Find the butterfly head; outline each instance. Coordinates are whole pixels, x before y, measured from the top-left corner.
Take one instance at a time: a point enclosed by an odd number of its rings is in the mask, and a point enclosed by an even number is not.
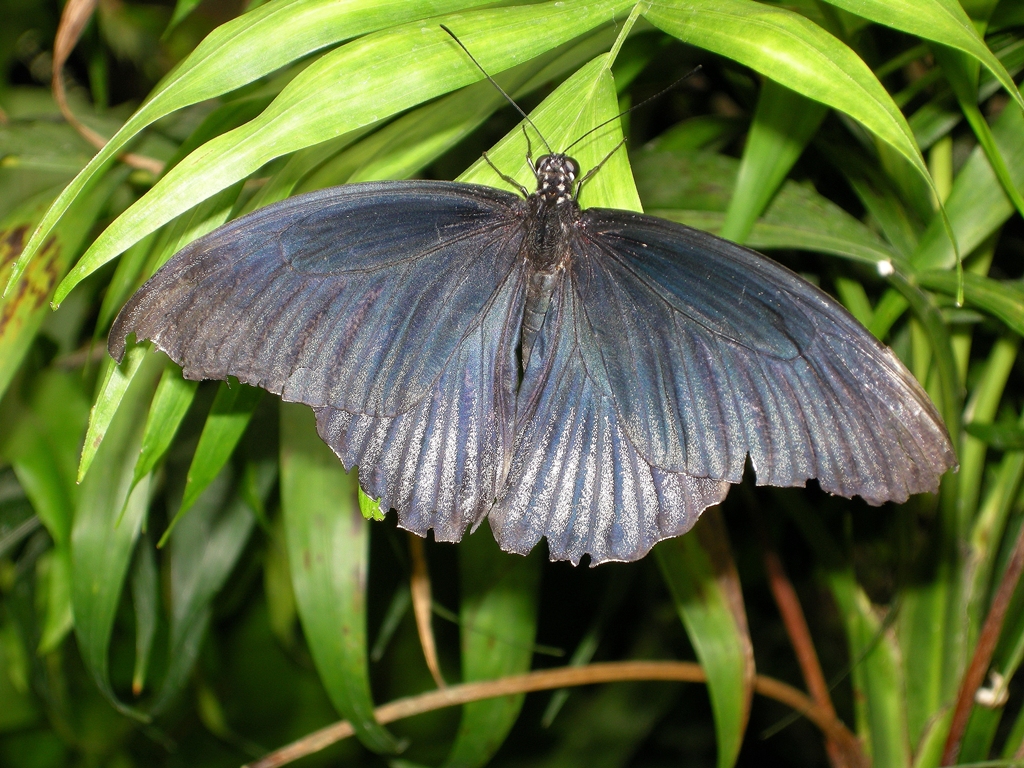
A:
[[[575,199],[576,181],[580,171],[577,161],[567,155],[559,153],[554,153],[541,156],[537,161],[535,168],[535,174],[537,181],[537,195],[550,205],[562,205]]]

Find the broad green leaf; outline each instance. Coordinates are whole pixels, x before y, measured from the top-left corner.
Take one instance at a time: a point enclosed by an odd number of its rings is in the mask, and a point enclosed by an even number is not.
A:
[[[994,173],[982,148],[978,146],[972,153],[956,177],[945,207],[962,252],[966,254],[978,247],[1013,214],[1014,208]],[[1005,161],[1013,182],[1018,189],[1024,188],[1024,143],[1019,139],[1024,133],[1024,113],[1014,108],[1005,108],[992,126],[992,134],[1000,154]],[[955,255],[945,235],[942,223],[937,219],[931,222],[912,258],[912,263],[919,269],[948,269],[955,264]]]
[[[835,168],[841,172],[869,214],[870,218],[892,246],[900,253],[905,261],[916,248],[924,223],[918,219],[913,210],[904,203],[891,180],[866,154],[853,151],[833,141],[819,141],[816,148],[825,154]]]
[[[37,703],[28,685],[27,660],[27,652],[15,622],[8,620],[0,624],[0,732],[15,731],[31,725],[38,720],[40,713]]]
[[[275,0],[217,28],[179,65],[160,83],[145,104],[129,119],[56,200],[33,235],[15,271],[20,272],[46,239],[51,229],[98,171],[109,163],[147,126],[176,110],[229,92],[266,75],[321,48],[414,18],[423,18],[474,5],[474,0],[430,0],[426,2],[382,4],[371,0]]]
[[[149,668],[149,662],[154,643],[161,601],[154,548],[151,540],[144,534],[137,546],[131,576],[131,591],[133,608],[135,615],[135,661],[132,678],[132,691],[135,696],[140,695],[144,689]]]
[[[901,256],[866,226],[805,184],[788,181],[781,187],[762,218],[753,227],[746,244],[755,249],[799,249],[831,254],[886,268],[903,263]],[[709,153],[680,151],[668,152],[655,149],[644,149],[633,157],[642,196],[648,213],[717,234],[725,219],[724,211],[737,171],[737,163],[734,159]]]
[[[875,609],[862,589],[857,585],[852,572],[846,569],[827,573],[826,577],[845,624],[851,659],[855,709],[857,713],[858,733],[875,768],[903,768],[912,762],[904,700],[904,684],[899,651],[891,631],[883,627]]]
[[[820,578],[829,589],[839,609],[839,614],[846,633],[857,733],[872,765],[902,768],[910,765],[910,748],[904,695],[906,691],[901,653],[892,632],[891,621],[895,607],[890,607],[884,621],[857,582],[854,572],[843,552],[825,527],[819,510],[811,507],[803,494],[789,491],[776,491],[772,494],[800,531],[820,565]]]
[[[745,122],[737,118],[714,115],[701,115],[686,119],[667,129],[646,145],[647,149],[670,152],[681,150],[698,150],[717,151],[737,135],[746,127]]]
[[[538,594],[543,561],[540,547],[527,557],[502,553],[488,530],[479,530],[464,539],[459,547],[461,594],[460,623],[463,682],[495,679],[528,672],[532,660],[538,608]],[[516,720],[525,696],[516,695],[470,703],[464,706],[455,742],[444,764],[445,768],[477,768],[486,764],[502,744]]]
[[[96,324],[97,329],[108,329],[124,303],[139,284],[139,279],[153,250],[154,244],[159,241],[161,232],[154,232],[136,243],[122,255],[106,288]]]
[[[616,115],[615,89],[610,70],[611,58],[606,54],[596,58],[580,69],[543,102],[529,117],[552,147],[567,146],[592,128]],[[574,148],[573,153],[584,173],[605,161],[600,170],[586,184],[581,194],[581,205],[641,210],[640,200],[633,181],[626,153],[618,148],[622,137],[620,123],[614,121]],[[501,171],[529,189],[536,185],[536,180],[527,162],[527,141],[520,126],[511,131],[488,151],[488,159]],[[462,181],[512,189],[482,157],[458,178]]]
[[[167,35],[194,11],[202,0],[176,0],[173,14],[164,32],[164,38],[166,39]]]
[[[343,183],[407,178],[426,166],[478,127],[499,108],[507,104],[504,97],[489,81],[483,81],[466,87],[401,117],[343,152],[324,165],[302,182],[300,189],[306,191]],[[506,90],[514,92],[532,75],[544,66],[546,56],[537,58],[508,72],[499,74],[495,80]]]
[[[272,522],[267,537],[267,546],[263,561],[263,584],[267,605],[268,619],[271,630],[278,641],[286,648],[292,648],[295,643],[295,625],[297,618],[295,597],[292,586],[283,519],[281,515],[276,515]]]
[[[187,682],[196,660],[211,617],[213,599],[221,589],[242,553],[255,524],[255,515],[236,488],[231,493],[231,474],[226,468],[208,485],[191,512],[175,529],[171,537],[170,578],[171,611],[169,657],[168,670],[153,708],[154,714],[163,711]],[[256,473],[258,483],[257,496],[262,499],[267,496],[276,479],[276,465],[272,462],[263,462]]]
[[[843,112],[857,120],[906,159],[924,179],[931,181],[906,119],[866,64],[846,45],[803,17],[779,7],[743,0],[661,0],[650,4],[645,16],[649,22],[684,41],[727,57],[759,72],[791,90]]]
[[[358,510],[355,475],[346,473],[339,460],[317,435],[312,412],[304,405],[281,403],[281,499],[293,586],[300,619],[319,676],[338,713],[351,722],[364,745],[380,752],[395,752],[399,743],[375,721],[367,664],[366,615],[366,579],[370,522],[365,521]]]
[[[963,413],[964,422],[974,421],[991,422],[996,414],[1012,370],[1017,360],[1020,341],[1020,336],[1010,336],[997,339],[976,381]],[[977,511],[986,464],[987,445],[982,441],[968,435],[962,437],[958,450],[960,465],[958,482],[959,504],[963,514],[972,521]],[[968,627],[972,645],[976,638],[972,634],[979,628],[976,624]]]
[[[415,110],[379,130],[327,163],[302,182],[300,189],[306,191],[340,183],[407,178],[418,172],[477,128],[498,109],[507,105],[505,98],[489,81],[481,81]],[[539,56],[494,77],[493,79],[516,100],[606,51],[613,41],[606,33],[597,33],[564,51],[557,49]]]
[[[959,431],[962,401],[962,388],[957,364],[952,345],[950,329],[945,325],[932,298],[907,281],[898,271],[890,279],[891,284],[897,289],[913,311],[925,332],[935,361],[941,397],[936,404],[942,416],[954,446],[959,445]]]
[[[54,229],[40,251],[38,260],[16,281],[10,283],[11,289],[0,300],[0,397],[4,393],[32,342],[40,325],[50,313],[48,305],[58,281],[64,276],[97,217],[113,191],[126,178],[123,172],[99,179],[87,190],[83,199],[73,206],[59,226]],[[21,254],[25,239],[53,198],[53,192],[49,191],[33,197],[6,216],[0,224],[0,283],[7,284]]]
[[[105,230],[82,259],[92,269],[107,262],[153,230],[221,190],[245,178],[272,159],[336,137],[483,78],[479,70],[440,27],[417,22],[363,37],[321,57],[296,77],[258,118],[209,142],[176,165],[160,182]],[[443,19],[491,75],[563,43],[607,21],[629,4],[624,0],[600,0],[587,6],[555,2],[522,7],[498,8],[450,16]]]
[[[1019,334],[1024,335],[1024,287],[1019,282],[1001,281],[967,271],[963,276],[964,280],[963,285],[965,303],[1002,320],[1008,327]],[[951,296],[955,296],[958,288],[956,274],[947,271],[929,270],[915,274],[915,281],[923,287]]]
[[[732,197],[719,235],[740,244],[746,241],[757,219],[764,211],[789,172],[818,128],[826,113],[825,107],[782,86],[767,78],[761,89],[756,110],[749,130]]]
[[[69,545],[58,545],[41,560],[40,565],[45,564],[46,614],[38,644],[37,653],[43,655],[50,653],[59,647],[73,627],[73,614],[71,596],[71,570]]]
[[[974,438],[985,442],[990,448],[1006,451],[1000,463],[996,466],[985,487],[985,496],[980,504],[971,529],[970,540],[972,568],[968,610],[972,628],[980,627],[989,596],[991,575],[1000,552],[1000,543],[1006,530],[1007,520],[1015,501],[1021,479],[1024,475],[1024,421],[1019,419],[1015,422],[1002,422],[996,423],[970,422],[965,425],[965,431]]]
[[[179,522],[224,467],[244,433],[263,393],[261,389],[237,383],[222,382],[210,410],[189,468],[184,493],[179,508],[157,546],[162,547]]]
[[[998,59],[988,48],[962,7],[956,0],[825,0],[832,4],[868,19],[962,51],[972,56],[987,67],[1002,84],[1012,98],[1024,109],[1024,101],[1012,78]]]
[[[647,211],[673,209],[725,213],[731,198],[739,165],[735,158],[711,152],[680,149],[664,150],[658,145],[652,145],[632,154],[630,158],[635,172],[639,194]],[[787,184],[779,194],[786,194]]]
[[[18,403],[16,423],[9,424],[0,449],[5,460],[11,463],[20,485],[53,541],[53,549],[39,564],[40,585],[45,597],[46,612],[38,645],[38,653],[47,653],[58,647],[72,627],[70,541],[73,512],[78,495],[75,479],[76,458],[88,416],[88,407],[79,377],[50,369],[41,373],[32,383],[29,404]]]
[[[1024,214],[1024,196],[1016,186],[1009,170],[997,146],[990,127],[978,104],[978,69],[976,63],[958,51],[941,46],[935,46],[934,54],[954,92],[961,108],[1004,191],[1018,212]]]
[[[169,362],[163,372],[147,416],[142,444],[133,474],[134,482],[138,482],[152,471],[170,446],[179,427],[193,401],[199,383],[183,379],[179,366]]]
[[[140,483],[132,490],[133,471],[142,436],[145,410],[162,367],[158,358],[151,356],[140,368],[122,396],[122,407],[108,425],[105,439],[94,456],[91,470],[82,482],[71,534],[72,597],[77,642],[87,668],[101,691],[120,712],[144,719],[145,715],[120,702],[109,681],[109,649],[115,616],[136,540],[148,508],[149,480]]]
[[[121,258],[104,296],[97,325],[101,329],[106,329],[130,294],[138,287],[140,276],[145,278],[175,252],[189,242],[223,222],[233,207],[236,197],[225,190],[212,200],[205,201],[189,215],[180,217],[170,226],[157,233],[152,233],[134,245]],[[254,97],[231,102],[213,111],[179,148],[179,156],[172,157],[168,165],[173,165],[202,143],[253,118],[271,102],[270,98]],[[86,268],[79,262],[80,276]]]
[[[1019,451],[1024,450],[1024,428],[1017,424],[1006,424],[974,421],[965,424],[965,431],[972,436],[984,442],[990,447],[996,450],[1013,451]]]
[[[75,478],[76,457],[88,417],[88,407],[79,378],[71,374],[48,369],[33,379],[29,403],[18,403],[16,420],[7,424],[0,449],[3,458],[12,465],[21,487],[56,545],[61,548],[68,544],[77,489]]]
[[[704,511],[695,528],[687,535],[661,542],[653,551],[674,600],[677,610],[706,675],[717,735],[719,768],[727,768],[736,762],[748,720],[755,673],[753,653],[738,575],[731,555],[724,524],[717,509]]]
[[[151,364],[161,357],[144,346],[136,346],[128,349],[120,365],[109,359],[105,359],[97,397],[91,409],[89,423],[78,469],[77,479],[80,483],[86,476],[125,395],[144,361]]]
[[[871,323],[873,316],[873,308],[863,285],[855,280],[844,277],[835,277],[835,283],[836,293],[843,304],[859,322],[866,326]]]

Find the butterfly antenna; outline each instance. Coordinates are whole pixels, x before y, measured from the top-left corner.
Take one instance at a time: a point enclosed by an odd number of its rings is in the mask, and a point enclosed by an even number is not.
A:
[[[537,133],[541,140],[545,145],[549,153],[553,153],[553,151],[543,135],[528,115],[514,100],[487,72],[463,43],[446,25],[442,24],[439,26],[454,40],[481,72],[484,76],[501,94],[522,116]]]
[[[698,65],[685,75],[678,79],[662,90],[625,110],[614,117],[607,120],[594,127],[583,134],[570,144],[564,151],[568,153],[570,149],[588,136],[596,131],[647,104],[661,97],[698,72],[702,69],[701,65]]]

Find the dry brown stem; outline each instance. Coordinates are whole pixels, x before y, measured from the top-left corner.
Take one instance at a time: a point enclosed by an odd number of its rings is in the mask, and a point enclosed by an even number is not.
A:
[[[394,701],[376,709],[375,716],[379,723],[385,724],[434,710],[489,698],[561,688],[601,683],[648,680],[702,683],[707,681],[703,670],[697,663],[670,661],[631,661],[627,662],[598,663],[580,667],[564,667],[494,680],[462,684]],[[777,680],[759,675],[755,679],[754,689],[757,693],[786,704],[814,723],[849,755],[860,754],[860,747],[856,738],[834,714],[825,711],[799,690]],[[345,720],[310,734],[250,764],[246,768],[276,768],[323,749],[354,734],[352,726]]]

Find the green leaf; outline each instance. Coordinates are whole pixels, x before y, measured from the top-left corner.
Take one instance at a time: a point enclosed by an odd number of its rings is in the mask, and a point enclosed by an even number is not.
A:
[[[222,587],[241,555],[254,527],[256,518],[237,488],[232,492],[231,473],[226,467],[206,488],[196,502],[194,509],[175,529],[171,539],[170,576],[171,617],[168,671],[152,709],[155,714],[164,711],[187,682],[196,660],[211,617],[213,600]],[[277,477],[275,462],[264,462],[255,474],[258,484],[256,494],[261,500],[267,496]]]
[[[37,650],[38,655],[44,655],[57,649],[73,627],[73,613],[71,595],[72,583],[69,545],[65,544],[53,548],[44,561],[45,565],[46,614]]]
[[[35,700],[28,686],[27,653],[14,621],[6,621],[0,625],[0,731],[5,732],[19,730],[31,725],[38,719],[40,713]]]
[[[1014,423],[1005,424],[982,421],[972,421],[965,424],[965,431],[970,435],[983,442],[993,449],[1007,451],[1024,451],[1024,427]]]
[[[977,146],[957,175],[945,207],[962,253],[969,253],[979,246],[1003,224],[1014,212],[1014,207],[999,182],[982,148]],[[1000,155],[1004,159],[1014,185],[1019,189],[1024,187],[1024,144],[1019,137],[1024,134],[1024,113],[1017,109],[1008,108],[1003,110],[992,126],[992,134]],[[948,269],[955,264],[955,254],[945,235],[942,223],[936,218],[930,224],[911,260],[917,269]]]
[[[965,272],[963,277],[964,302],[1003,321],[1007,327],[1019,334],[1024,335],[1024,286],[1017,282],[1001,281],[970,272]],[[915,281],[923,287],[955,297],[958,287],[956,274],[946,271],[930,270],[915,274]]]
[[[1016,187],[1011,174],[997,146],[990,127],[978,105],[978,73],[976,63],[958,51],[941,46],[935,46],[934,54],[956,95],[962,111],[974,133],[1004,191],[1018,212],[1024,214],[1024,196]]]
[[[222,382],[219,387],[188,471],[184,492],[180,507],[158,543],[158,547],[162,547],[175,527],[223,468],[241,439],[263,393],[261,389],[237,383]]]
[[[507,105],[504,95],[489,81],[481,81],[408,113],[346,150],[305,179],[300,186],[302,192],[342,183],[409,178],[475,130],[498,109]],[[496,76],[493,80],[517,99],[592,58],[595,41],[602,44],[602,53],[611,44],[608,35],[598,33],[563,53],[557,49],[539,56]]]
[[[110,260],[152,231],[204,199],[237,182],[275,158],[336,137],[483,78],[479,70],[440,27],[418,22],[366,36],[322,56],[294,79],[260,117],[203,145],[174,167],[159,183],[102,232],[82,260],[92,268]],[[443,19],[471,51],[476,51],[481,65],[491,75],[563,43],[607,21],[628,4],[625,0],[601,0],[585,6],[558,2],[521,7],[498,8],[451,16]],[[31,254],[31,241],[25,252]]]
[[[176,0],[173,14],[164,32],[164,39],[166,39],[169,33],[193,12],[196,8],[200,4],[201,0]]]
[[[651,4],[645,15],[648,21],[684,41],[727,57],[759,72],[791,90],[843,112],[857,120],[901,155],[930,183],[930,178],[909,126],[899,109],[868,67],[850,48],[805,18],[780,7],[744,0],[662,0]]]
[[[998,339],[992,348],[973,386],[973,390],[964,410],[963,417],[965,421],[991,422],[996,415],[1012,370],[1017,360],[1020,343],[1020,336],[1007,336]],[[965,519],[972,521],[977,513],[983,478],[986,470],[986,457],[987,445],[982,441],[968,435],[962,439],[958,452],[960,467],[958,482],[958,506]],[[978,623],[968,627],[971,643],[976,639],[973,635],[979,628]]]
[[[463,539],[459,547],[461,594],[460,620],[463,682],[495,679],[527,672],[530,668],[537,622],[538,592],[543,561],[540,547],[527,557],[502,553],[488,530],[479,530]],[[470,703],[464,706],[455,742],[444,764],[444,768],[475,768],[486,764],[502,744],[516,720],[526,696],[516,695]]]
[[[132,488],[133,471],[142,436],[143,416],[162,366],[158,358],[151,356],[140,368],[122,396],[122,406],[107,426],[105,439],[94,456],[91,470],[82,482],[71,535],[72,600],[77,641],[86,666],[101,691],[120,712],[147,720],[145,715],[119,701],[110,683],[108,655],[114,620],[134,546],[148,507],[149,484],[148,479]]]
[[[753,691],[754,659],[738,576],[730,551],[724,524],[717,508],[705,511],[690,534],[661,542],[654,550],[662,574],[675,602],[677,610],[706,675],[717,735],[719,768],[727,768],[735,764],[746,728]]]
[[[41,193],[18,207],[0,222],[0,284],[9,284],[9,289],[0,300],[0,397],[4,393],[43,321],[50,313],[48,305],[58,281],[63,277],[100,212],[114,190],[124,180],[126,173],[113,174],[92,184],[83,197],[53,231],[41,248],[38,259],[17,280],[13,276],[25,239],[53,198],[53,191]]]
[[[856,583],[852,572],[845,570],[829,571],[826,577],[839,607],[845,625],[852,667],[851,673],[859,733],[874,766],[878,768],[903,768],[911,764],[911,757],[904,698],[904,685],[899,650],[890,632],[885,629],[866,594]]]
[[[78,489],[75,483],[76,458],[88,415],[88,405],[79,379],[74,375],[52,370],[42,372],[32,382],[29,404],[18,403],[16,420],[6,426],[10,431],[3,436],[0,452],[12,466],[22,489],[56,545],[65,548],[69,541],[74,506]]]
[[[754,117],[750,127],[732,197],[719,236],[740,243],[745,242],[758,217],[762,214],[789,172],[818,128],[826,113],[824,106],[782,86],[767,78],[762,87]]]
[[[146,346],[136,346],[128,349],[120,365],[116,364],[110,359],[105,359],[101,382],[98,388],[98,394],[91,410],[89,424],[81,455],[77,477],[79,483],[85,478],[125,395],[144,361],[151,363],[160,356],[155,353],[150,352]]]
[[[875,267],[903,263],[902,257],[867,227],[817,192],[810,185],[787,181],[778,191],[764,215],[753,227],[746,244],[757,249],[799,249],[831,254],[863,262]],[[668,152],[656,149],[644,149],[633,157],[644,205],[651,214],[717,234],[726,218],[723,214],[737,170],[737,163],[733,158],[701,152],[676,151]]]
[[[386,511],[381,509],[379,499],[373,499],[365,494],[360,487],[358,489],[358,500],[360,512],[365,520],[382,521],[386,519]]]
[[[178,66],[159,85],[147,101],[124,125],[60,195],[43,218],[15,268],[15,279],[43,244],[53,227],[98,171],[110,163],[147,126],[176,110],[235,90],[317,50],[366,33],[416,18],[424,18],[476,4],[475,0],[431,0],[427,2],[383,4],[370,0],[277,0],[265,4],[217,28]]]
[[[898,271],[889,280],[910,306],[923,327],[935,361],[941,398],[937,404],[954,446],[959,445],[959,431],[962,401],[962,388],[951,340],[951,331],[944,323],[931,297],[907,281]]]
[[[1023,110],[1024,101],[1013,80],[1002,64],[988,48],[959,3],[954,0],[825,0],[832,4],[868,19],[962,51],[972,56],[989,69]]]
[[[263,563],[263,585],[267,603],[268,619],[271,631],[282,646],[289,649],[294,646],[296,637],[294,629],[297,618],[295,597],[292,585],[283,520],[282,516],[278,515],[272,521],[267,537],[267,546]]]
[[[376,722],[367,664],[366,615],[366,573],[368,561],[369,526],[357,508],[355,474],[347,474],[337,458],[317,435],[312,412],[303,405],[281,403],[281,497],[293,586],[300,620],[321,681],[338,713],[353,724],[362,743],[378,752],[395,752],[400,744]]]
[[[161,606],[160,600],[159,583],[153,545],[148,536],[144,534],[136,549],[131,578],[131,586],[132,601],[136,623],[135,662],[132,678],[132,691],[135,696],[140,695],[144,689]]]
[[[834,141],[819,141],[815,147],[829,158],[833,166],[842,173],[880,231],[905,260],[916,250],[923,224],[901,198],[892,181],[865,153],[851,151]]]
[[[133,475],[133,481],[138,482],[152,471],[170,446],[179,427],[193,401],[199,382],[183,380],[179,366],[169,362],[165,367],[148,412],[141,449],[136,464]]]

